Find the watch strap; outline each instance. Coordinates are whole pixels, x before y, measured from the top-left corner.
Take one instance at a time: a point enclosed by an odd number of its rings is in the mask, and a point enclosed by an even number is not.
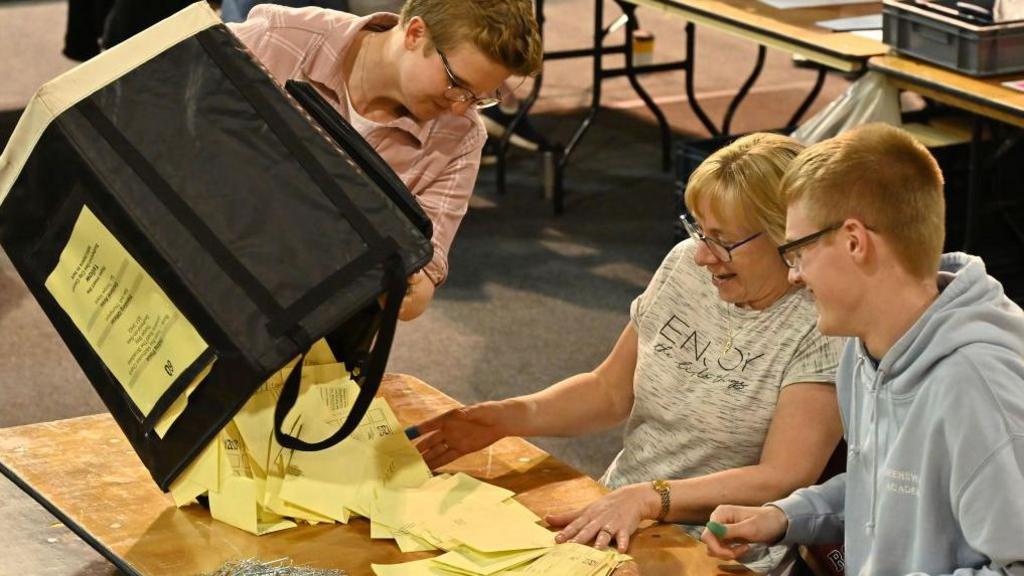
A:
[[[658,521],[662,521],[667,515],[670,509],[671,501],[671,488],[667,480],[652,480],[652,488],[659,494],[661,502],[661,508],[657,518]]]

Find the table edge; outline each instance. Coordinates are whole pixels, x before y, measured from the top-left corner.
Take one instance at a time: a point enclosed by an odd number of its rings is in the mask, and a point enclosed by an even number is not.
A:
[[[119,570],[131,576],[143,576],[133,568],[111,550],[105,546],[83,527],[37,491],[0,460],[0,473],[52,515]]]

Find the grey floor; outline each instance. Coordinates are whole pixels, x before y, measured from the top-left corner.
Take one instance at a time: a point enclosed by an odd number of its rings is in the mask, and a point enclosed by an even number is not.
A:
[[[400,327],[388,369],[415,375],[463,402],[497,399],[534,390],[594,366],[604,358],[626,321],[629,302],[641,291],[672,242],[673,176],[659,169],[658,133],[625,81],[613,80],[602,86],[606,108],[572,161],[567,177],[569,196],[566,215],[555,218],[541,192],[538,159],[518,152],[511,160],[508,194],[495,195],[493,169],[485,168],[450,257],[451,276],[424,317]],[[0,427],[71,417],[102,411],[104,407],[0,251]],[[0,5],[0,133],[0,143],[37,86],[73,65],[60,55],[66,6],[59,2],[15,2]],[[785,121],[813,82],[814,73],[793,67],[788,55],[771,51],[762,78],[733,123],[736,131],[773,128]],[[726,36],[701,30],[698,39],[698,91],[711,115],[718,119],[753,63],[755,46]],[[553,139],[565,141],[591,93],[587,61],[549,63],[536,123]],[[621,445],[616,431],[579,439],[536,439],[542,447],[591,475],[599,475]],[[587,0],[547,0],[548,49],[579,47],[588,43],[592,3]],[[705,135],[684,102],[682,72],[646,78],[644,82],[665,108],[677,133],[684,138]],[[662,14],[640,10],[641,24],[655,32],[657,60],[680,56],[682,24]],[[79,572],[40,561],[20,574],[94,574],[96,558],[63,543],[35,544],[39,550],[65,545],[64,553],[83,557]],[[831,76],[818,102],[819,107],[844,89],[845,79]]]

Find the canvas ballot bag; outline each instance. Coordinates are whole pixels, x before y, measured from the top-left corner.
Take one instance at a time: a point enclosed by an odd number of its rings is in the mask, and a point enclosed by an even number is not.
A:
[[[0,161],[0,243],[160,487],[164,490],[267,378],[325,336],[336,356],[354,372],[362,389],[349,417],[334,436],[317,442],[304,442],[277,428],[276,437],[285,448],[319,449],[340,441],[358,425],[382,377],[408,275],[425,265],[432,257],[430,222],[401,182],[365,141],[308,86],[290,82],[287,93],[276,84],[202,1],[44,85],[28,105]],[[278,402],[279,424],[298,394],[298,370]],[[387,310],[378,306],[379,295],[387,294]]]

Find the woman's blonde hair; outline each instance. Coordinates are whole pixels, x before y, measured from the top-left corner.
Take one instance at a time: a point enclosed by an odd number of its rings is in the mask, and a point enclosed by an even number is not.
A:
[[[426,23],[432,43],[441,51],[449,51],[465,42],[470,43],[490,59],[506,68],[518,76],[532,76],[541,72],[543,51],[538,25],[535,19],[533,3],[529,0],[407,0],[401,11],[401,22],[404,27],[413,17],[419,17]]]
[[[802,200],[806,216],[817,225],[823,227],[843,222],[846,218],[856,218],[875,231],[890,238],[895,257],[906,270],[918,278],[931,278],[937,273],[945,236],[945,203],[941,170],[929,151],[904,130],[884,124],[868,124],[807,148],[793,163],[782,184],[782,190],[788,206]]]
[[[798,141],[782,135],[767,133],[756,133],[741,138],[711,155],[692,173],[686,185],[685,202],[688,210],[699,218],[704,216],[696,209],[706,201],[714,218],[745,224],[763,229],[777,246],[785,242],[786,204],[780,192],[780,182],[791,162],[804,148]]]

